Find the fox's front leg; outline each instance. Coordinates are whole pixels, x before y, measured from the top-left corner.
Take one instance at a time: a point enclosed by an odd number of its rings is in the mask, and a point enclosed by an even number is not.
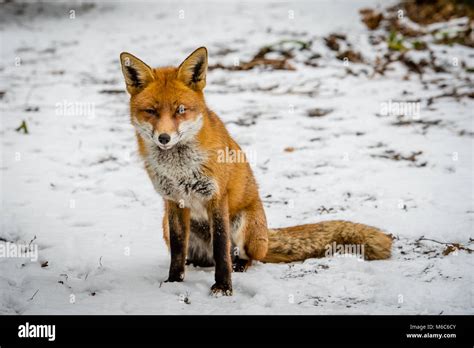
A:
[[[169,232],[169,239],[171,255],[171,260],[169,272],[169,276],[166,282],[179,282],[184,281],[186,255],[188,244],[190,229],[190,212],[189,208],[180,208],[175,202],[167,201],[167,208]]]
[[[231,278],[232,266],[230,248],[230,226],[229,219],[228,202],[226,197],[223,197],[220,202],[212,202],[208,210],[210,228],[213,238],[213,253],[215,264],[215,283],[211,288],[211,293],[218,295],[220,294],[228,296],[232,295],[232,283]]]

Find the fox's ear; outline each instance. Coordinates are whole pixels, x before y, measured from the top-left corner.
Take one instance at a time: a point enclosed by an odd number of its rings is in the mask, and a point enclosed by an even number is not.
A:
[[[206,76],[208,64],[207,53],[207,49],[204,47],[200,47],[188,56],[181,64],[178,69],[178,78],[191,88],[195,90],[201,90],[205,87],[206,83]]]
[[[143,89],[147,84],[151,82],[154,78],[152,69],[146,64],[142,61],[136,57],[126,52],[122,52],[120,56],[121,63],[122,67],[122,71],[125,79],[127,91],[132,95],[137,93]]]

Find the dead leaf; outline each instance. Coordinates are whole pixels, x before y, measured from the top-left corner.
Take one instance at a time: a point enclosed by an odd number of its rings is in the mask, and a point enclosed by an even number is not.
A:
[[[443,252],[443,255],[446,256],[452,253],[453,252],[457,251],[461,248],[459,248],[459,244],[451,244],[453,245],[448,245]]]
[[[315,108],[307,110],[307,115],[310,117],[321,117],[329,114],[330,113],[334,111],[334,109],[330,108]]]
[[[362,20],[370,30],[374,30],[378,28],[383,18],[384,18],[382,13],[374,10],[373,9],[365,8],[366,9],[362,9],[358,12],[360,12],[362,16]]]

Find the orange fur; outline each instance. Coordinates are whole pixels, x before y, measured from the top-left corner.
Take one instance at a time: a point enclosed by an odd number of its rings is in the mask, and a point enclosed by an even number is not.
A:
[[[244,242],[244,256],[249,260],[260,260],[264,262],[287,262],[303,260],[307,258],[324,256],[327,245],[334,242],[342,244],[361,244],[365,246],[365,257],[370,260],[390,258],[391,238],[375,228],[360,224],[342,221],[328,221],[315,224],[268,230],[264,209],[258,193],[258,188],[251,169],[247,162],[233,161],[223,163],[218,160],[218,152],[226,149],[241,152],[239,145],[234,141],[217,115],[206,107],[203,91],[205,84],[205,70],[207,66],[207,51],[202,48],[197,50],[178,67],[169,67],[152,69],[136,58],[126,53],[122,54],[121,58],[128,90],[131,94],[130,109],[132,121],[148,125],[157,133],[168,133],[179,132],[180,126],[185,122],[194,122],[202,116],[202,125],[195,138],[198,147],[207,157],[202,166],[203,175],[214,180],[217,185],[216,191],[209,200],[203,201],[210,213],[210,206],[221,206],[224,199],[226,209],[225,224],[239,216],[244,216],[244,222],[238,235]],[[170,241],[168,221],[169,201],[165,199],[165,209],[163,221],[163,237],[169,247]],[[136,135],[140,154],[145,160],[151,153],[142,136],[137,130]],[[152,180],[156,180],[156,174],[148,165],[147,170]],[[181,104],[187,110],[182,113],[177,111]],[[149,109],[155,110],[156,115],[150,114]],[[133,69],[127,69],[127,60]]]

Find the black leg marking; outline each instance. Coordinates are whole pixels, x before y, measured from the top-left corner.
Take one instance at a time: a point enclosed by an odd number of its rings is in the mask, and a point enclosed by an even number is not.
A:
[[[170,236],[171,262],[169,272],[168,282],[180,282],[184,280],[186,252],[188,233],[185,229],[189,229],[189,222],[186,221],[186,215],[184,209],[180,208],[175,204],[173,203],[168,212]]]
[[[215,264],[215,283],[210,290],[215,294],[232,295],[231,269],[230,238],[229,218],[224,216],[227,212],[216,211],[212,214],[211,221],[211,228],[213,235],[213,249]]]

